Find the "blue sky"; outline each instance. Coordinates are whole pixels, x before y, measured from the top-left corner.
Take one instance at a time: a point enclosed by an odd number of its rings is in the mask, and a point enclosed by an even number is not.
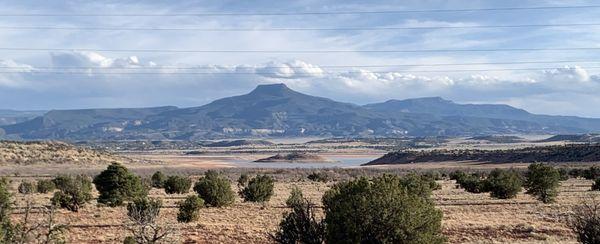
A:
[[[427,96],[439,96],[463,103],[506,103],[537,113],[600,117],[600,87],[599,50],[572,51],[380,53],[349,52],[343,53],[185,53],[82,51],[20,51],[0,50],[0,65],[0,75],[0,108],[19,109],[62,109],[95,107],[198,106],[219,98],[247,92],[260,83],[286,83],[292,88],[306,93],[359,104]],[[461,12],[438,12],[397,14],[262,16],[0,16],[0,47],[63,49],[85,48],[92,50],[121,49],[235,50],[394,50],[600,47],[600,26],[565,26],[555,27],[392,30],[362,31],[258,31],[232,32],[129,30],[81,30],[9,29],[1,27],[56,27],[179,28],[314,28],[468,26],[543,24],[599,23],[600,8],[579,9]],[[101,15],[136,14],[173,14],[207,12],[314,12],[486,8],[595,5],[594,1],[466,1],[457,0],[435,1],[139,1],[20,1],[2,1],[1,14],[97,14]],[[491,63],[516,61],[577,61],[567,63],[452,65],[440,64]],[[41,71],[60,71],[64,66],[87,67],[76,74],[55,74]],[[389,64],[437,66],[357,67],[329,67],[338,66],[388,65]],[[200,70],[201,74],[182,74]],[[104,74],[115,71],[120,74]]]

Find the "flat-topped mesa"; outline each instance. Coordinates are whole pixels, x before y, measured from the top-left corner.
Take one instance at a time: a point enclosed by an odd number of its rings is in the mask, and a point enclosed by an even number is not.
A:
[[[283,83],[279,83],[277,84],[270,84],[258,85],[254,90],[249,93],[249,95],[259,95],[278,96],[284,96],[292,94],[296,94],[299,93],[291,89],[284,84]]]
[[[326,163],[335,162],[335,161],[327,159],[321,156],[307,153],[295,152],[287,154],[279,154],[266,158],[260,159],[253,162],[277,162],[298,163]]]

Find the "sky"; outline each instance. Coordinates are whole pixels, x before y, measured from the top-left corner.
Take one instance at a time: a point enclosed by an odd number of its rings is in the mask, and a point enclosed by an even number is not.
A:
[[[503,103],[541,114],[600,117],[600,25],[571,25],[576,24],[600,24],[600,7],[450,12],[437,11],[358,14],[247,15],[247,13],[318,13],[461,9],[484,9],[595,5],[594,1],[558,0],[515,1],[449,0],[356,1],[326,0],[286,1],[82,1],[9,0],[0,2],[0,108],[17,110],[134,107],[174,105],[181,107],[199,106],[223,97],[247,93],[259,84],[283,83],[300,92],[358,104],[364,104],[396,99],[438,96],[460,103]],[[535,50],[503,51],[498,49],[552,49],[587,48],[583,50]],[[501,28],[507,25],[537,25],[519,28]],[[240,50],[258,50],[275,52],[234,52]],[[194,15],[194,13],[221,13],[221,15]],[[403,52],[382,52],[382,50],[399,50]],[[347,28],[381,28],[352,30]],[[312,30],[280,30],[304,28]],[[339,49],[345,52],[326,52]],[[457,28],[466,27],[485,26],[480,28]]]

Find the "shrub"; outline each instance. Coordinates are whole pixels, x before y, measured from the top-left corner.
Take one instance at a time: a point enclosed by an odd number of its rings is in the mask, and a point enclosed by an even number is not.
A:
[[[317,220],[314,213],[314,207],[305,198],[300,200],[304,203],[293,205],[292,212],[285,214],[283,219],[280,223],[277,232],[270,237],[277,243],[293,243],[316,244],[320,244],[324,243],[325,237],[325,226],[323,220]]]
[[[329,175],[325,172],[313,172],[307,176],[308,179],[312,181],[321,182],[325,182],[325,183],[329,181],[330,179]]]
[[[127,204],[127,214],[130,220],[136,223],[143,224],[154,223],[159,215],[161,206],[162,206],[162,202],[158,199],[148,198],[139,198]]]
[[[158,224],[156,220],[159,215],[162,204],[160,200],[144,197],[140,198],[137,198],[127,205],[129,224],[125,226],[130,232],[136,243],[163,243],[162,240],[170,234],[172,230]]]
[[[221,207],[230,205],[234,202],[235,194],[231,187],[230,181],[219,174],[215,171],[210,170],[205,173],[205,176],[196,183],[194,187],[194,191],[198,193],[199,195],[208,205],[216,207]]]
[[[558,189],[560,182],[560,176],[559,172],[555,168],[551,166],[539,163],[529,164],[528,170],[526,174],[526,179],[525,186],[527,193],[533,195],[539,200],[545,203],[553,202],[555,198],[558,193]]]
[[[35,192],[36,191],[34,183],[28,181],[24,181],[20,183],[18,187],[18,192],[22,194],[31,194]]]
[[[458,180],[457,182],[461,188],[462,188],[466,191],[472,193],[481,193],[488,192],[487,186],[485,181],[480,178],[479,176],[473,175],[466,175]]]
[[[409,190],[398,176],[384,175],[370,180],[363,177],[355,180],[336,184],[324,194],[323,201],[325,216],[327,242],[335,243],[341,241],[349,243],[442,243],[446,240],[441,233],[441,226],[442,214],[441,210],[436,209],[430,196],[424,196]]]
[[[8,180],[5,178],[1,178],[0,183],[0,243],[11,243],[15,234],[14,231],[14,227],[11,221],[10,215],[12,211],[13,205],[11,197],[12,197],[8,189]]]
[[[519,173],[513,170],[507,170],[495,169],[491,171],[486,181],[487,186],[486,187],[490,192],[491,197],[497,198],[504,199],[514,198],[522,189],[522,181],[521,177]]]
[[[138,198],[144,198],[147,194],[147,190],[142,183],[141,178],[129,172],[127,168],[117,163],[113,163],[105,170],[95,177],[93,182],[99,192],[98,202],[113,207],[122,205],[124,201],[132,200]]]
[[[588,169],[584,170],[583,175],[584,178],[590,180],[595,180],[595,179],[600,177],[600,167],[596,166],[592,166]]]
[[[570,170],[569,171],[569,176],[573,178],[585,177],[584,176],[585,169],[578,168],[574,168]]]
[[[463,179],[468,176],[465,172],[458,170],[451,172],[449,176],[449,177],[452,181],[453,180],[457,181],[457,183]]]
[[[573,210],[573,215],[569,224],[571,228],[576,235],[579,242],[586,244],[595,244],[600,243],[600,203],[594,199],[593,201],[587,202],[575,207]]]
[[[203,199],[195,195],[187,197],[184,201],[178,203],[179,211],[177,215],[177,221],[186,223],[191,222],[198,220],[199,216],[199,211],[204,205]]]
[[[563,181],[565,181],[569,179],[570,178],[569,173],[569,171],[565,168],[559,168],[558,171],[560,176],[560,180]]]
[[[291,191],[290,194],[290,195],[286,201],[286,206],[292,208],[297,205],[302,204],[304,200],[304,197],[302,191],[296,186],[294,186]]]
[[[60,187],[58,187],[59,191],[55,192],[51,200],[52,204],[59,207],[67,209],[74,212],[78,212],[79,208],[88,202],[91,201],[92,197],[91,190],[92,192],[92,183],[88,177],[81,175],[76,177],[64,176],[60,176]]]
[[[47,193],[55,190],[57,188],[52,180],[39,180],[37,183],[37,192],[40,193]]]
[[[597,178],[592,186],[592,190],[599,191],[600,191],[600,178]]]
[[[132,236],[128,236],[123,240],[123,244],[137,244],[137,243],[134,237]]]
[[[246,187],[250,179],[247,173],[242,173],[238,179],[237,182],[238,188],[240,188],[241,189]]]
[[[264,202],[270,199],[274,192],[274,180],[272,177],[265,175],[260,176],[260,175],[251,179],[246,187],[242,191],[242,196],[245,201],[258,202]]]
[[[64,189],[69,183],[72,179],[71,178],[73,177],[66,175],[60,175],[52,179],[52,181],[57,189]]]
[[[161,172],[160,171],[156,171],[151,177],[151,183],[152,187],[157,188],[163,188],[165,182],[167,177]]]
[[[191,187],[192,183],[191,179],[181,176],[169,176],[163,185],[166,193],[169,194],[183,194],[188,192]]]

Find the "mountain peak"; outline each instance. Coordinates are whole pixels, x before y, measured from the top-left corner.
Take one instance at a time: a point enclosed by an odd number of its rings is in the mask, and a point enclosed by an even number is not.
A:
[[[261,95],[280,96],[285,95],[293,93],[297,93],[296,92],[289,88],[284,84],[283,83],[280,83],[276,84],[268,84],[258,85],[250,94],[257,95]]]

